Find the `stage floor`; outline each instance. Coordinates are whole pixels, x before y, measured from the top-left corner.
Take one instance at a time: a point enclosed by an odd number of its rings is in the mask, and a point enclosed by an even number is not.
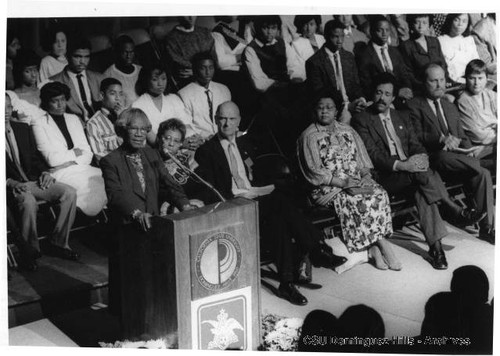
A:
[[[368,264],[359,265],[340,275],[324,268],[313,270],[313,282],[323,285],[321,289],[316,290],[300,289],[309,300],[308,305],[301,307],[295,306],[275,296],[273,290],[277,288],[278,281],[263,277],[261,292],[262,316],[272,313],[282,316],[303,318],[314,309],[326,310],[338,316],[349,306],[357,304],[366,304],[379,312],[384,320],[387,337],[398,336],[415,336],[419,334],[426,301],[434,294],[441,291],[448,291],[453,271],[460,266],[471,264],[481,267],[487,273],[490,283],[490,300],[493,296],[494,284],[494,246],[479,240],[466,232],[448,225],[449,234],[443,241],[449,265],[447,271],[436,271],[425,259],[428,249],[422,237],[406,229],[398,233],[391,241],[397,254],[404,265],[402,271],[381,271]],[[110,315],[101,304],[92,308],[86,307],[64,313],[57,316],[14,327],[9,330],[9,345],[42,346],[97,346],[99,341],[114,342],[119,334],[118,320]],[[89,258],[92,262],[78,267],[91,274],[78,274],[77,278],[69,265],[54,267],[63,276],[61,281],[80,279],[82,283],[105,283],[107,266],[106,259],[99,250],[91,250],[88,241],[83,242],[81,236],[75,244],[87,249],[82,262]],[[36,277],[49,282],[47,278],[41,275],[46,271],[41,270],[27,278],[24,274],[13,272],[13,279],[9,283],[9,305],[14,306],[19,293],[18,289]],[[58,282],[52,278],[51,285]],[[15,280],[22,277],[23,281]]]

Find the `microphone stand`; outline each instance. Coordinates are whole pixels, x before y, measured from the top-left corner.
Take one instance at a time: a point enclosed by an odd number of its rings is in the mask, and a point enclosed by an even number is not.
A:
[[[202,178],[192,170],[184,165],[172,154],[166,149],[163,149],[163,152],[182,170],[189,175],[193,176],[217,195],[221,202],[225,202],[226,200],[217,189],[216,189],[208,182]]]

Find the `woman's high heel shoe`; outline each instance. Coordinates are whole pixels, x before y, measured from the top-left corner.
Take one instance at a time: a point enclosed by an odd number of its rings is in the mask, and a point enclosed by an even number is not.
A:
[[[373,259],[374,266],[378,269],[383,270],[387,270],[389,267],[386,263],[378,246],[372,245],[369,249],[369,256],[372,261]]]

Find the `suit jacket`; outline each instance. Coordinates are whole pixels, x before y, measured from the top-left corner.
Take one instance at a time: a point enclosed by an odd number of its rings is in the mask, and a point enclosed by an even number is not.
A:
[[[218,190],[225,199],[230,199],[234,197],[232,190],[232,176],[229,164],[223,149],[220,143],[218,135],[214,135],[211,139],[197,149],[195,155],[195,159],[198,164],[197,173],[211,184]],[[249,177],[249,163],[254,156],[248,145],[243,138],[236,138],[236,144],[244,163],[247,174]],[[213,192],[206,190],[202,198],[206,204],[211,203],[219,200]]]
[[[78,148],[82,150],[82,155],[77,157],[73,149],[68,149],[67,142],[59,128],[51,116],[48,114],[33,121],[32,129],[37,144],[37,148],[41,153],[47,163],[51,167],[56,167],[67,162],[74,161],[78,164],[85,165],[90,165],[93,157],[92,151],[89,145],[83,128],[81,122],[77,116],[70,114],[64,114],[66,124],[74,145],[74,148]]]
[[[407,40],[400,45],[400,49],[408,68],[413,73],[414,85],[421,89],[423,84],[423,70],[426,65],[430,63],[436,63],[441,65],[445,70],[446,76],[448,79],[447,66],[439,41],[436,37],[425,36],[427,47],[427,52],[414,40]]]
[[[17,142],[17,146],[19,153],[19,158],[21,166],[26,175],[30,181],[34,181],[38,179],[41,174],[49,168],[45,162],[39,151],[37,151],[34,137],[30,126],[24,123],[14,122],[11,121],[11,126]],[[14,162],[10,159],[9,155],[6,155],[6,178],[18,181],[23,181],[23,180]]]
[[[351,123],[353,127],[359,134],[364,142],[369,155],[374,165],[375,169],[383,173],[388,173],[393,171],[394,162],[399,159],[395,156],[391,156],[390,152],[390,148],[383,125],[378,115],[370,107],[369,109],[355,116]],[[415,135],[407,113],[402,111],[398,111],[391,109],[390,116],[396,133],[400,139],[403,150],[408,157],[417,154],[426,153],[425,149],[418,140]]]
[[[408,102],[408,107],[410,111],[410,118],[416,134],[421,143],[422,143],[429,153],[441,150],[444,146],[444,143],[439,142],[441,134],[438,118],[431,108],[425,97],[416,97]],[[440,100],[440,101],[448,126],[449,132],[462,140],[460,147],[465,148],[470,148],[471,144],[470,139],[466,136],[460,123],[460,114],[456,106],[445,99]]]
[[[49,78],[51,81],[55,81],[60,82],[66,85],[70,88],[71,96],[67,103],[67,111],[76,115],[83,120],[84,116],[84,108],[82,103],[80,99],[77,94],[77,91],[68,73],[69,68],[67,65],[63,71]],[[103,78],[102,74],[90,70],[86,70],[86,74],[91,94],[91,102],[89,102],[93,109],[97,109],[96,108],[95,104],[100,101],[100,83]]]
[[[127,157],[127,151],[123,145],[101,159],[100,164],[105,182],[105,187],[108,200],[108,205],[114,213],[118,213],[122,218],[126,219],[130,218],[130,214],[137,209],[143,212],[147,212],[155,215],[159,215],[160,203],[159,194],[165,197],[178,208],[190,203],[183,190],[174,180],[165,168],[158,151],[148,147],[146,147],[140,151],[143,165],[146,190],[143,191],[136,171],[133,165]]]
[[[357,59],[358,70],[360,83],[366,98],[372,98],[373,94],[372,82],[374,77],[379,74],[384,72],[383,64],[381,62],[371,42],[369,42],[365,48],[356,59]],[[393,65],[393,74],[397,81],[398,86],[401,88],[405,87],[412,88],[413,77],[398,49],[392,46],[388,46],[388,53]]]
[[[336,87],[336,80],[333,66],[324,46],[306,61],[306,69],[307,83],[313,95],[317,95],[327,93],[334,96],[334,98],[339,99],[342,103],[342,97],[340,92]],[[343,49],[339,50],[345,89],[350,101],[363,96],[358,76],[358,71],[353,54]]]

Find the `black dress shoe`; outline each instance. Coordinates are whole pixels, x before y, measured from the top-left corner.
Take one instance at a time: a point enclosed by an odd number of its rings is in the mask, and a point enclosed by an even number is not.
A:
[[[328,248],[322,247],[311,256],[312,264],[316,267],[322,267],[327,268],[334,269],[338,267],[347,262],[347,258],[333,254],[329,245]]]
[[[473,225],[477,223],[486,217],[487,213],[485,212],[480,212],[475,209],[471,208],[464,208],[461,213],[459,218],[463,219],[464,223],[467,225]]]
[[[438,242],[430,249],[429,254],[431,258],[431,263],[433,267],[434,268],[438,270],[446,270],[448,267],[447,261],[443,250],[441,246],[440,242]]]
[[[485,241],[493,245],[495,244],[495,229],[493,228],[483,228],[479,230],[478,240],[479,239]]]
[[[291,303],[295,305],[300,305],[298,306],[306,305],[308,302],[307,298],[300,293],[297,289],[294,284],[290,283],[281,283],[278,289],[279,295],[282,298],[287,300]]]
[[[72,261],[78,261],[80,258],[80,254],[76,251],[51,244],[48,253],[53,256]]]

